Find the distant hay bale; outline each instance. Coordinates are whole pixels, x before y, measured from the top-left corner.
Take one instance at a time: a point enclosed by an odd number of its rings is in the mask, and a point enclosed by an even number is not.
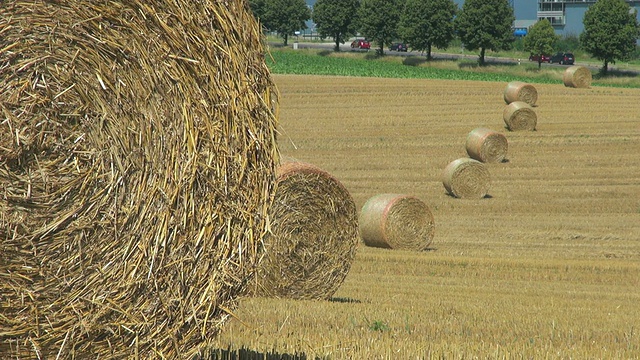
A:
[[[592,74],[590,70],[583,66],[577,65],[568,67],[563,74],[563,82],[566,87],[579,88],[590,88],[592,79]]]
[[[427,204],[413,196],[398,194],[380,194],[369,198],[361,210],[359,218],[359,224],[361,237],[365,245],[373,247],[422,251],[427,249],[433,240],[435,226],[433,214]]]
[[[538,97],[537,89],[531,84],[519,81],[510,81],[507,85],[504,91],[503,97],[507,105],[516,101],[521,101],[533,106],[536,104]]]
[[[508,146],[507,138],[502,134],[489,129],[480,127],[473,130],[468,134],[466,141],[466,150],[469,156],[474,159],[486,163],[493,163],[502,162],[506,157]]]
[[[450,195],[459,198],[479,199],[485,197],[488,193],[490,185],[490,173],[484,164],[476,160],[469,158],[460,158],[448,164],[443,173],[443,185]]]
[[[503,111],[503,119],[508,130],[514,131],[527,130],[532,131],[536,129],[537,123],[537,115],[531,106],[525,102],[518,101],[508,104]]]
[[[275,111],[278,105],[275,86],[264,60],[264,42],[260,28],[244,0],[99,1],[61,0],[57,1],[8,1],[0,6],[0,178],[0,340],[2,357],[26,359],[110,359],[143,358],[192,359],[201,354],[220,330],[255,271],[259,244],[268,227],[267,213],[274,189],[277,159]]]
[[[253,294],[259,296],[301,299],[329,299],[343,282],[353,262],[359,241],[357,217],[355,204],[348,190],[333,176],[314,165],[302,162],[286,162],[278,167],[277,184],[273,204],[269,211],[272,235],[265,237],[261,260],[258,267]]]

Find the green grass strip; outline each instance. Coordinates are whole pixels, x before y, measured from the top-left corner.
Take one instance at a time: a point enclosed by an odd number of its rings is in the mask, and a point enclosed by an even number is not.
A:
[[[371,53],[353,53],[349,52],[335,53],[331,51],[295,50],[280,48],[271,48],[266,58],[267,65],[274,74],[322,75],[364,77],[433,79],[463,80],[509,82],[516,80],[533,83],[562,84],[561,75],[564,68],[555,68],[547,67],[545,71],[540,71],[535,63],[518,65],[514,63],[496,63],[485,66],[478,66],[476,61],[471,59],[426,61],[425,56],[410,56],[406,57],[392,56],[379,57]],[[618,74],[612,72],[611,76],[600,79],[599,74],[594,74],[593,86],[629,88],[640,88],[640,77],[636,74]],[[616,76],[622,80],[615,80]]]
[[[271,51],[271,56],[267,56],[267,64],[273,74],[327,75],[342,76],[397,78],[437,79],[491,81],[503,81],[521,80],[524,76],[506,73],[488,73],[469,70],[453,70],[412,64],[416,59],[406,58],[402,63],[389,61],[385,61],[381,58],[374,57],[368,58],[355,58],[337,57],[304,51]],[[532,82],[543,83],[562,83],[557,80],[537,76],[528,77]]]

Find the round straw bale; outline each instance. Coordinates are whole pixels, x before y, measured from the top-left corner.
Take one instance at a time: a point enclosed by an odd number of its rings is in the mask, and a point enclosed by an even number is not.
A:
[[[443,185],[450,195],[459,198],[473,198],[477,199],[484,198],[488,193],[490,185],[490,173],[484,164],[476,160],[469,158],[460,158],[448,164],[443,172]]]
[[[531,106],[524,102],[516,101],[507,105],[503,111],[503,119],[508,129],[512,131],[527,130],[532,131],[536,129],[537,121],[537,115]]]
[[[304,162],[285,162],[278,167],[277,184],[273,204],[269,211],[271,222],[271,236],[267,236],[264,241],[264,247],[258,268],[253,295],[260,296],[302,299],[329,299],[343,282],[354,260],[359,240],[356,207],[350,193],[335,177],[315,166]]]
[[[202,0],[112,1],[60,0],[3,2],[0,11],[0,223],[0,340],[5,358],[107,359],[144,358],[191,359],[202,353],[221,328],[256,269],[259,243],[268,229],[268,212],[275,184],[277,157],[275,113],[278,105],[276,89],[264,60],[264,42],[260,28],[244,0]]]
[[[469,156],[474,159],[486,163],[491,163],[502,162],[506,156],[508,148],[508,143],[506,137],[502,134],[489,129],[480,127],[473,130],[468,134],[466,141],[466,150]]]
[[[566,87],[581,88],[590,88],[592,79],[592,74],[590,70],[583,66],[577,65],[568,67],[563,74],[563,82]]]
[[[507,84],[503,94],[504,100],[507,104],[517,101],[521,101],[533,106],[536,104],[538,97],[537,89],[531,84],[519,81],[512,81]]]
[[[434,235],[434,217],[428,206],[421,200],[412,196],[400,194],[380,194],[369,198],[361,210],[359,218],[360,234],[366,246],[395,249],[401,249],[421,251],[426,250],[431,243]]]

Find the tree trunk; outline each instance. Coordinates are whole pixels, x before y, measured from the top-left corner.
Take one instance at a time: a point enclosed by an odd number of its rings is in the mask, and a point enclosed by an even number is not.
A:
[[[604,62],[602,70],[603,75],[607,75],[608,71],[608,65],[609,61],[608,60],[604,60]]]
[[[284,36],[283,34],[284,43],[285,48],[288,44],[288,35],[286,34]]]
[[[427,60],[430,61],[432,60],[432,47],[430,43],[428,44],[427,45]]]
[[[334,51],[339,52],[340,50],[340,41],[341,39],[339,34],[334,35],[335,43]]]
[[[479,64],[480,66],[484,66],[485,64],[485,49],[486,48],[482,47],[480,53],[479,60]]]
[[[542,55],[539,55],[538,58],[538,66],[539,70],[541,69],[542,57]]]

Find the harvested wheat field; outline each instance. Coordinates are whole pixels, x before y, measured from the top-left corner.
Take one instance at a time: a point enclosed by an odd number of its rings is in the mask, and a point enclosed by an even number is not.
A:
[[[428,204],[435,218],[435,234],[428,251],[392,250],[360,246],[344,283],[329,301],[252,298],[243,299],[235,315],[216,340],[218,349],[248,349],[261,353],[297,354],[322,359],[526,358],[640,358],[640,156],[640,90],[596,87],[581,89],[537,84],[537,131],[504,132],[503,112],[505,83],[279,75],[273,78],[281,93],[279,146],[282,155],[311,162],[333,174],[351,193],[358,209],[372,196],[381,193],[398,193],[416,196]],[[488,197],[480,199],[459,199],[448,195],[441,181],[442,169],[453,160],[467,156],[464,145],[469,131],[481,126],[503,132],[510,143],[506,161],[486,164],[492,176]]]

